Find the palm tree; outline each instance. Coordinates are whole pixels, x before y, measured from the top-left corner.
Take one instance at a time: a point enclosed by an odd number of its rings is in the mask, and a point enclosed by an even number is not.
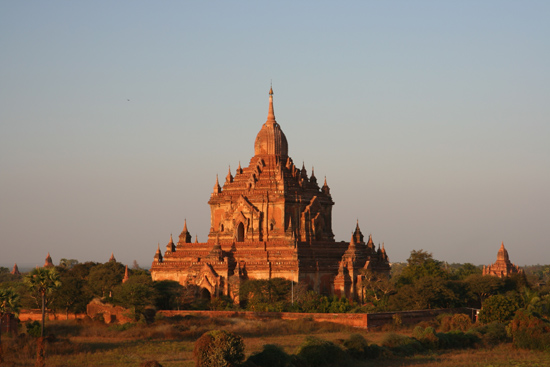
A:
[[[59,275],[55,268],[52,267],[35,268],[25,277],[25,281],[31,291],[40,294],[42,306],[42,313],[41,336],[38,340],[37,353],[37,358],[35,366],[40,367],[44,367],[45,365],[44,330],[45,316],[46,296],[55,289],[60,287],[61,283],[59,279]]]
[[[42,314],[42,318],[41,337],[44,337],[45,310],[47,295],[55,289],[61,286],[61,283],[59,279],[59,275],[55,268],[44,268],[36,268],[26,275],[25,280],[30,290],[39,294],[41,298],[42,308],[41,306]]]
[[[0,364],[4,363],[3,362],[3,350],[1,342],[1,321],[3,317],[7,314],[18,314],[20,307],[20,298],[18,294],[14,292],[11,288],[7,289],[0,289]]]

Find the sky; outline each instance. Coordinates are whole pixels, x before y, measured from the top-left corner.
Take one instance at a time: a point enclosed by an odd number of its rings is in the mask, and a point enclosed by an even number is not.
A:
[[[43,264],[48,251],[56,265],[61,258],[105,262],[113,252],[119,262],[150,267],[158,242],[163,250],[172,233],[177,239],[186,218],[189,231],[205,242],[210,226],[209,198],[218,173],[222,178],[241,163],[245,167],[254,153],[254,139],[268,115],[268,90],[273,83],[275,115],[287,138],[292,159],[322,180],[325,176],[333,197],[333,229],[336,240],[348,241],[357,221],[365,235],[372,234],[375,244],[384,243],[391,262],[405,261],[413,250],[422,249],[449,263],[492,264],[502,241],[517,265],[550,264],[550,1],[497,1],[100,1],[0,1],[0,266],[33,266]]]

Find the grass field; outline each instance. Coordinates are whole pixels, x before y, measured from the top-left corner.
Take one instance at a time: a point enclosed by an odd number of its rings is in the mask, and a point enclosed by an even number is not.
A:
[[[46,356],[46,365],[51,367],[72,366],[139,366],[143,361],[156,360],[166,367],[190,367],[194,365],[192,353],[195,340],[206,331],[214,329],[222,329],[241,335],[244,339],[246,356],[261,351],[265,344],[277,344],[289,354],[293,354],[306,337],[312,335],[339,344],[353,333],[360,333],[371,343],[381,344],[387,332],[368,332],[339,325],[326,323],[316,323],[310,320],[287,321],[277,320],[208,319],[192,317],[187,319],[158,321],[151,325],[137,325],[109,326],[92,322],[52,322],[47,325],[48,331],[56,337],[47,343]],[[507,343],[492,348],[484,347],[462,350],[449,350],[442,352],[417,355],[410,357],[388,357],[355,362],[354,366],[380,366],[384,367],[411,366],[431,366],[454,367],[464,366],[497,367],[550,366],[550,353],[519,350]],[[2,339],[4,350],[5,366],[34,366],[35,350],[35,339],[24,337],[11,337],[4,335]],[[410,336],[413,331],[405,329],[398,332]]]

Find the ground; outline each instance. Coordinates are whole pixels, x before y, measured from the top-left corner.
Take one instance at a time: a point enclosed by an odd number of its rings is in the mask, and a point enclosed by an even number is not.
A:
[[[277,344],[291,355],[309,334],[338,344],[352,333],[360,333],[371,343],[380,344],[387,332],[373,332],[325,323],[317,323],[307,320],[297,322],[277,320],[266,321],[233,319],[217,320],[192,318],[178,321],[163,321],[150,325],[107,326],[98,323],[54,322],[49,325],[49,330],[58,336],[47,345],[47,367],[76,366],[137,366],[146,360],[156,360],[166,367],[191,367],[195,365],[192,356],[194,341],[205,331],[216,328],[230,331],[243,336],[247,356],[259,351],[267,344]],[[475,366],[483,367],[526,366],[550,366],[550,353],[517,350],[510,344],[502,344],[497,347],[447,351],[440,353],[427,354],[403,358],[389,358],[364,361],[356,364],[357,367],[431,366],[446,367]],[[33,347],[34,339],[22,340],[4,335],[2,340],[5,347],[6,366],[21,367],[34,365],[35,353]],[[410,337],[411,329],[398,331]]]

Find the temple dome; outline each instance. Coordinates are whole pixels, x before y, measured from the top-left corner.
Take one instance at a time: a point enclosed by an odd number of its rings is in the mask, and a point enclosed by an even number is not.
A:
[[[255,140],[255,156],[262,155],[274,155],[282,157],[288,157],[288,145],[286,137],[281,129],[279,124],[276,122],[273,107],[273,92],[270,88],[269,109],[267,120],[263,125]]]

